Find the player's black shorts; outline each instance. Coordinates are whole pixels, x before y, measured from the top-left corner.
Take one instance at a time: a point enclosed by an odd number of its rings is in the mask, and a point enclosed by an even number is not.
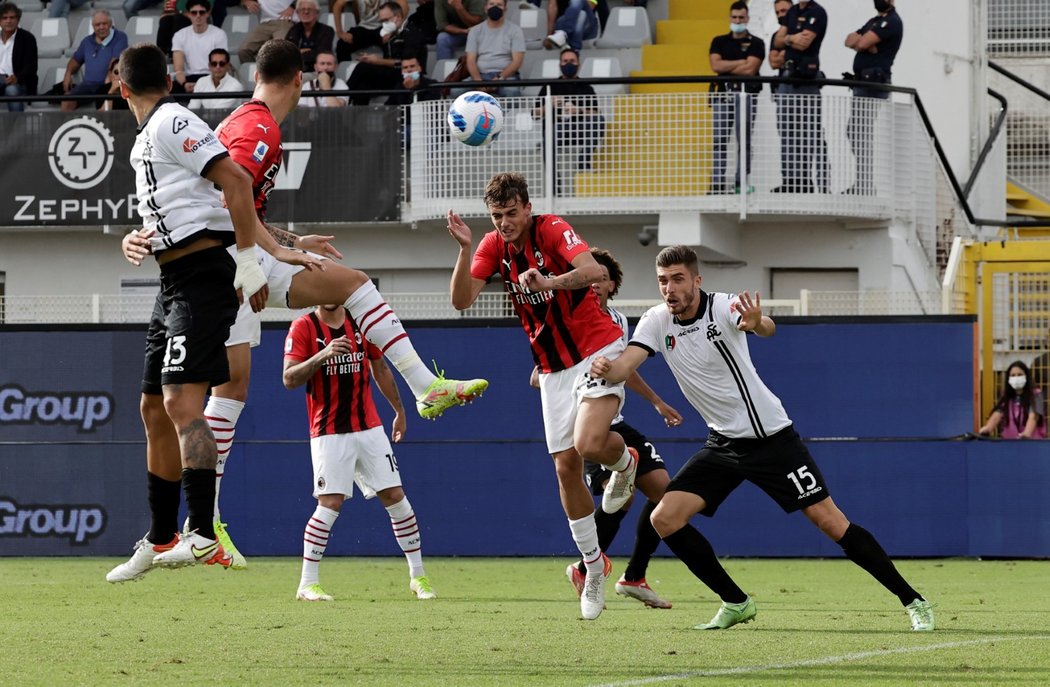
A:
[[[143,378],[141,389],[146,394],[162,394],[162,385],[206,382],[214,386],[230,381],[225,343],[239,307],[236,291],[233,286],[236,269],[235,262],[224,247],[214,247],[192,253],[160,267],[161,290],[158,294],[147,334]]]
[[[667,470],[664,462],[651,443],[637,430],[624,422],[620,422],[611,426],[610,430],[620,434],[628,446],[638,451],[639,457],[638,477],[654,470],[660,469]],[[587,484],[594,495],[602,495],[605,481],[611,476],[611,472],[600,464],[585,460],[584,467],[584,475]]]
[[[758,439],[732,439],[711,431],[705,446],[688,461],[668,485],[667,491],[686,491],[700,496],[707,503],[702,515],[713,516],[719,506],[744,480],[748,480],[763,490],[787,512],[793,512],[817,503],[830,495],[823,477],[813,458],[791,425],[770,436]]]

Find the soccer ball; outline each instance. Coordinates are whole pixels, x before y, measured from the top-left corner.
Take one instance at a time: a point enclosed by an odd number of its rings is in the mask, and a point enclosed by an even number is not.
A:
[[[449,110],[447,119],[452,135],[458,140],[470,146],[484,146],[494,141],[502,130],[504,115],[499,101],[491,95],[478,91],[469,91],[456,98]]]

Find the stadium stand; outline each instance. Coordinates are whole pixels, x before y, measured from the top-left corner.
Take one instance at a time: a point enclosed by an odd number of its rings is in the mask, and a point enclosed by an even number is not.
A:
[[[585,57],[580,65],[580,79],[623,77],[623,72],[619,60],[615,57]],[[592,87],[598,95],[621,94],[626,92],[626,86],[622,84],[596,84]]]
[[[155,42],[157,36],[159,25],[159,17],[155,16],[139,15],[128,20],[125,30],[128,36],[129,45],[134,45],[141,42]]]
[[[41,17],[34,21],[30,29],[37,40],[39,57],[60,57],[70,45],[71,40],[68,22],[66,18],[51,18]]]
[[[636,48],[652,43],[651,28],[648,13],[644,7],[613,7],[603,35],[596,41],[595,46],[599,48]]]

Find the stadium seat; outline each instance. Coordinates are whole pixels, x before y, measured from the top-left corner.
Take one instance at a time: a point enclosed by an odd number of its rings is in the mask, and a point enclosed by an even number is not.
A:
[[[345,32],[357,25],[353,14],[348,10],[342,14],[343,28]],[[330,12],[326,12],[321,15],[320,22],[328,25],[335,29],[335,24],[334,13]]]
[[[594,43],[597,48],[635,48],[652,43],[651,30],[647,8],[622,6],[613,8],[602,36]]]
[[[259,22],[258,15],[252,14],[242,14],[241,13],[228,15],[223,27],[228,37],[228,50],[231,54],[237,52],[246,37]]]
[[[71,57],[76,50],[82,40],[93,33],[91,17],[86,16],[81,19],[77,28],[71,39],[71,44],[64,52],[64,56]],[[70,24],[71,29],[74,24]]]
[[[337,77],[343,79],[345,82],[349,83],[350,76],[359,63],[358,61],[354,60],[340,62],[337,66],[336,73]]]
[[[534,62],[528,74],[528,79],[535,80],[543,79],[546,80],[554,80],[560,78],[560,62],[559,58],[548,58]],[[525,96],[537,96],[542,90],[542,86],[529,86],[522,89]]]
[[[61,57],[39,58],[38,65],[38,94],[45,94],[56,84],[62,82],[68,62],[67,58]],[[43,109],[53,109],[57,107],[44,101],[33,102],[32,107]],[[78,75],[74,75],[74,81],[78,81]]]
[[[48,18],[44,17],[35,20],[30,30],[37,40],[38,57],[60,57],[66,49],[70,47],[70,33],[67,18]]]
[[[443,82],[456,66],[458,60],[454,58],[449,58],[447,59],[437,60],[431,73],[431,78],[432,78],[439,82]]]
[[[159,27],[159,18],[155,16],[148,16],[138,15],[129,19],[125,29],[128,39],[129,45],[133,45],[143,42],[155,43]]]
[[[537,9],[519,9],[518,25],[522,28],[524,35],[527,49],[535,49],[542,48],[542,42],[547,34],[546,14]]]
[[[248,62],[241,65],[238,69],[237,79],[244,85],[246,89],[250,90],[254,88],[255,80],[255,74],[257,70],[257,66],[255,62]]]
[[[580,79],[622,77],[623,73],[618,57],[585,57],[582,62],[579,75]],[[598,95],[621,94],[626,92],[626,84],[597,84],[592,87]]]

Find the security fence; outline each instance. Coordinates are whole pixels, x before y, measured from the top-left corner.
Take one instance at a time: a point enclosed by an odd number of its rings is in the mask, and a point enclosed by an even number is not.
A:
[[[988,13],[987,22],[988,53],[990,57],[1027,56],[1050,56],[1050,4],[1043,0],[987,0]]]

